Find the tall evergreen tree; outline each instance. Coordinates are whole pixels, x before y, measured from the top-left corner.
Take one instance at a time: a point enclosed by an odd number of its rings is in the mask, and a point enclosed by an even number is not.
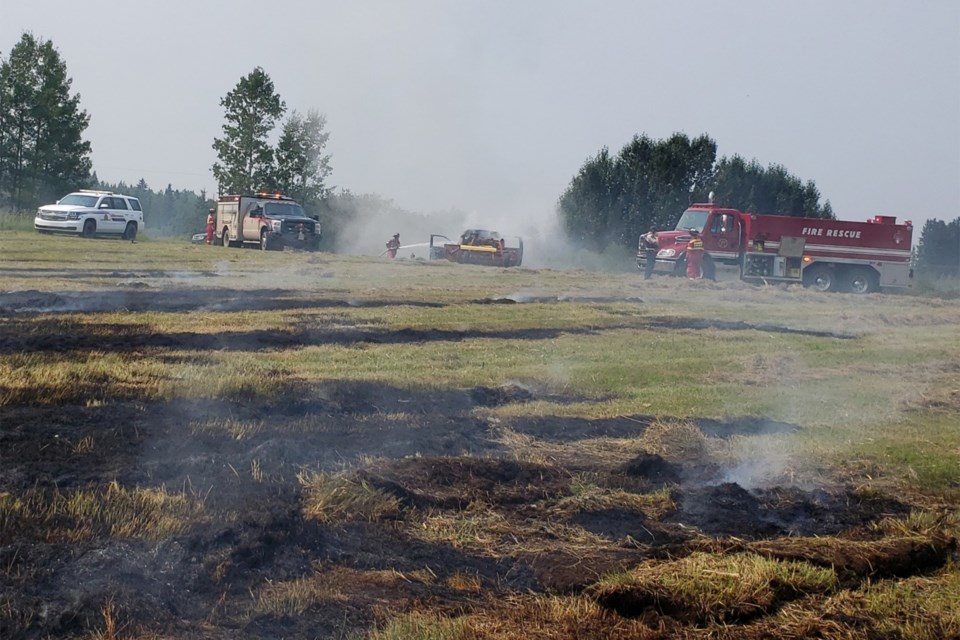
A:
[[[223,137],[214,139],[213,147],[219,156],[212,168],[220,193],[243,193],[254,192],[275,182],[273,150],[268,141],[268,136],[285,110],[285,104],[275,91],[273,81],[262,68],[257,67],[249,74],[241,78],[237,85],[219,102],[225,110],[225,122],[222,128]]]
[[[305,117],[294,111],[284,123],[275,154],[276,159],[275,188],[293,197],[305,206],[313,206],[326,195],[325,179],[331,174],[330,156],[323,153],[330,134],[325,131],[326,117],[314,109],[310,109]]]
[[[40,41],[31,34],[24,33],[5,61],[0,61],[0,197],[17,209],[31,208],[44,201],[54,198],[89,181],[91,167],[90,144],[81,137],[89,123],[89,116],[80,107],[80,96],[69,94],[72,81],[68,76],[65,63],[50,40]]]

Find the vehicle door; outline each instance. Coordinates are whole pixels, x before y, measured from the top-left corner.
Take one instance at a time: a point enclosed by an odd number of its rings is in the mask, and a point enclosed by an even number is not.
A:
[[[112,196],[102,196],[98,202],[96,210],[96,227],[98,233],[117,233],[117,226],[114,220],[114,207]]]
[[[131,214],[130,208],[129,208],[125,198],[114,196],[110,198],[111,203],[110,216],[110,223],[109,232],[114,233],[122,233],[125,229],[126,223]]]
[[[736,216],[726,213],[714,212],[706,228],[706,233],[704,239],[705,249],[709,252],[715,254],[719,257],[734,257],[739,253],[741,235],[740,222]]]
[[[138,222],[138,226],[142,231],[143,225],[143,215],[141,206],[139,200],[136,198],[126,198],[127,202],[130,208],[130,211],[128,216],[128,220],[132,220]]]
[[[243,239],[246,241],[259,241],[260,235],[260,228],[262,225],[264,213],[264,209],[261,203],[255,200],[249,200],[244,203],[242,207],[246,211],[242,221],[243,229]]]

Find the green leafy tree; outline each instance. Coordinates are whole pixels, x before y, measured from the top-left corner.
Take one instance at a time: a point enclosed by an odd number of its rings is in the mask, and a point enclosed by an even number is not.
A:
[[[73,81],[68,77],[65,63],[50,40],[42,41],[25,32],[5,62],[0,60],[0,197],[17,210],[33,207],[90,182],[90,144],[81,138],[89,123],[89,116],[80,107],[80,96],[69,92]]]
[[[781,165],[774,164],[764,169],[756,160],[747,161],[735,154],[732,158],[723,158],[717,163],[712,188],[717,202],[744,211],[816,218],[834,218],[829,200],[820,205],[820,193],[813,181],[802,183],[800,179],[792,175]]]
[[[937,277],[948,276],[960,276],[960,217],[949,223],[935,219],[928,220],[923,227],[917,249],[916,262],[916,270],[920,273]]]
[[[276,164],[274,188],[294,198],[306,207],[314,208],[318,202],[327,195],[325,181],[331,172],[330,156],[323,153],[330,134],[325,131],[326,118],[316,110],[310,109],[305,117],[294,111],[284,123],[275,154]]]
[[[223,137],[214,139],[213,147],[219,156],[212,168],[220,193],[244,193],[255,192],[275,182],[273,150],[268,141],[268,136],[285,110],[285,104],[275,91],[273,81],[262,68],[257,67],[249,74],[241,78],[237,85],[219,102],[225,110],[225,122],[222,128]]]
[[[692,139],[678,132],[666,140],[656,141],[647,136],[636,136],[614,158],[606,148],[584,164],[560,199],[559,210],[567,234],[593,250],[603,250],[610,245],[626,248],[635,247],[637,237],[651,225],[662,227],[677,218],[695,192],[704,192],[712,177],[717,143],[705,135]]]
[[[819,191],[811,180],[805,184],[778,164],[764,169],[755,161],[747,162],[738,156],[716,160],[717,142],[705,135],[694,138],[678,133],[665,140],[654,140],[646,136],[635,136],[615,157],[605,148],[585,162],[559,200],[558,207],[562,223],[568,236],[590,249],[602,252],[611,246],[626,250],[635,249],[638,236],[650,227],[672,228],[690,202],[706,202],[709,191],[714,191],[717,202],[740,210],[824,218],[833,218],[829,200],[821,207]]]

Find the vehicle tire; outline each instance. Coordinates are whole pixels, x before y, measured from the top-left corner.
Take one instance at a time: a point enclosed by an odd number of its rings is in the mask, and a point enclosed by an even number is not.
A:
[[[836,288],[836,274],[833,268],[823,265],[817,265],[815,264],[805,270],[803,276],[803,285],[822,292],[834,291]]]
[[[685,257],[681,257],[675,264],[672,273],[673,276],[678,277],[686,277],[687,269],[687,263]]]
[[[137,234],[137,224],[134,222],[128,222],[124,230],[122,237],[124,240],[135,241]]]
[[[88,219],[84,222],[81,233],[82,237],[87,238],[92,238],[96,233],[96,221],[92,219]]]
[[[702,270],[703,278],[713,281],[716,281],[716,264],[709,255],[705,255],[702,264]]]
[[[854,267],[847,271],[843,278],[844,284],[844,290],[856,294],[864,294],[874,292],[879,290],[879,284],[875,273],[872,269],[865,267]]]
[[[229,231],[227,227],[224,227],[221,233],[221,243],[223,247],[227,248],[231,246],[229,238]]]
[[[268,235],[266,229],[262,229],[260,235],[260,247],[263,252],[269,250],[268,241]]]

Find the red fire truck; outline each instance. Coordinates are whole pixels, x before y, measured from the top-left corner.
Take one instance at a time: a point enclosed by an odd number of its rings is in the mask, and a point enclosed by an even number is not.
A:
[[[684,212],[673,231],[658,232],[658,250],[655,269],[681,275],[686,271],[685,253],[690,229],[699,229],[705,250],[703,272],[705,277],[714,279],[717,263],[739,266],[742,280],[754,282],[786,282],[799,283],[823,291],[842,291],[856,293],[870,293],[884,287],[905,287],[911,285],[913,276],[911,265],[912,223],[897,224],[894,216],[876,216],[866,222],[858,222],[745,213],[710,202],[692,205]],[[646,255],[641,245],[637,258],[638,268],[644,270]]]

